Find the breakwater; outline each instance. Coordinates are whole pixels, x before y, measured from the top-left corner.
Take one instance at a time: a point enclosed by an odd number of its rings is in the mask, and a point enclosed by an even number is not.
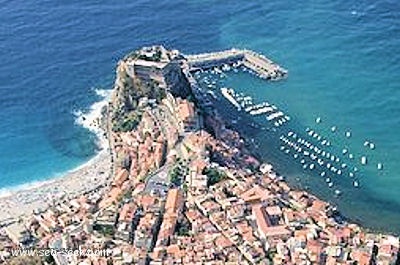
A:
[[[192,55],[185,55],[189,67],[191,71],[196,71],[208,69],[216,67],[231,66],[243,66],[256,73],[260,78],[272,80],[278,80],[287,76],[288,72],[287,70],[281,67],[266,57],[253,51],[245,49],[239,49],[233,48],[231,49],[222,51]]]

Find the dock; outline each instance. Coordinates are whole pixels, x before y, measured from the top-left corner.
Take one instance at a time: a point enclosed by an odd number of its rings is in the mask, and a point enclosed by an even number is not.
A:
[[[192,55],[184,55],[190,70],[193,71],[205,70],[216,67],[221,67],[225,65],[243,66],[257,74],[260,78],[271,80],[278,80],[287,76],[288,71],[275,63],[271,60],[262,55],[250,50],[233,48],[231,49],[222,51]]]

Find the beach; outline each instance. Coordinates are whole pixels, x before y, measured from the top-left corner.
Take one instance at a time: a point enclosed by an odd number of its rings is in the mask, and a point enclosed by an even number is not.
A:
[[[49,207],[53,203],[75,197],[96,189],[101,189],[106,186],[110,178],[110,173],[111,159],[108,150],[104,149],[87,163],[74,170],[67,173],[62,177],[36,184],[32,187],[13,192],[3,197],[0,197],[0,209],[3,209],[0,213],[0,224],[4,224],[17,219],[23,216],[28,216],[35,211],[42,211]]]
[[[74,114],[76,124],[85,128],[96,135],[97,138],[96,143],[100,151],[92,158],[87,162],[67,172],[61,176],[49,179],[44,181],[28,183],[15,189],[0,195],[0,225],[15,221],[21,217],[29,216],[34,212],[40,212],[45,210],[53,204],[79,196],[94,190],[100,190],[97,192],[102,192],[109,182],[111,178],[111,157],[108,139],[105,137],[104,132],[99,123],[102,108],[107,104],[110,92],[106,90],[99,90],[95,92],[103,99],[92,104],[87,112],[80,111]]]

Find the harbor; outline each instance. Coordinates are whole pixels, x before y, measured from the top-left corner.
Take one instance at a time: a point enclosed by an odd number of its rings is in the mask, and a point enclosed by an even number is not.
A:
[[[243,66],[257,74],[261,78],[271,80],[279,80],[286,77],[288,73],[288,71],[278,65],[268,58],[253,51],[245,49],[241,50],[241,49],[232,48],[232,49],[216,52],[206,53],[194,55],[185,55],[189,67],[192,72],[205,70],[215,68],[223,67],[228,70],[230,66],[238,67],[236,66]]]
[[[222,86],[219,80],[225,79],[231,72],[238,73],[239,71],[251,73],[260,78],[268,80],[279,80],[287,75],[287,71],[263,56],[248,50],[231,49],[219,52],[185,56],[187,65],[185,73],[195,93],[200,100],[206,106],[210,105],[212,101],[224,99],[239,113],[244,116],[231,121],[236,124],[241,118],[254,120],[255,128],[272,132],[278,135],[279,141],[278,150],[289,160],[306,173],[321,178],[329,190],[337,197],[342,195],[341,185],[345,184],[355,189],[362,188],[363,174],[363,169],[369,162],[366,155],[357,156],[346,146],[340,146],[328,135],[324,135],[317,131],[324,123],[320,117],[315,118],[315,128],[306,127],[293,121],[288,113],[271,102],[267,101],[258,102],[251,96],[243,92],[238,92],[233,88]],[[375,144],[371,141],[365,141],[363,146],[371,150],[375,150]],[[337,136],[338,128],[333,125],[328,128],[332,136]],[[352,133],[349,129],[343,132],[343,138],[351,140]],[[383,162],[377,162],[376,167],[378,171],[383,170]],[[280,71],[279,77],[272,74]],[[268,78],[263,74],[269,73]]]

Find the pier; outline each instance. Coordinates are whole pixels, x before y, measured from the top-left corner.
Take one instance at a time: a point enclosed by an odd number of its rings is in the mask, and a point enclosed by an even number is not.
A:
[[[232,48],[232,49],[216,52],[206,53],[194,55],[184,55],[191,71],[205,70],[216,67],[221,67],[225,65],[230,65],[239,66],[241,65],[254,72],[261,78],[272,80],[278,80],[287,76],[287,71],[269,59],[262,55],[250,50]]]

